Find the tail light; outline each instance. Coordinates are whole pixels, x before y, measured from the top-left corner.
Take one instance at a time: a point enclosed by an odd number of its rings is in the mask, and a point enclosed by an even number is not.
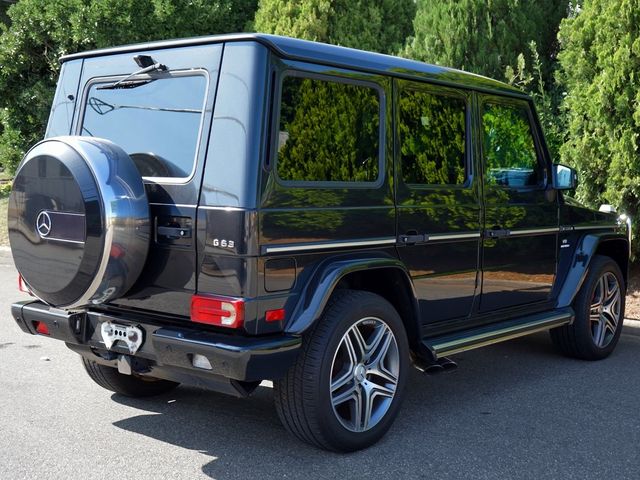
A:
[[[191,302],[191,320],[195,322],[230,328],[238,328],[242,326],[244,321],[244,300],[235,298],[199,295],[193,295]]]

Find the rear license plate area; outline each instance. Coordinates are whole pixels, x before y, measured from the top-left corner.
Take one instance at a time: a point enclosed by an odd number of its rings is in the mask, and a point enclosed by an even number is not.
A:
[[[127,349],[130,355],[134,355],[142,345],[144,340],[143,331],[140,327],[134,326],[117,324],[110,322],[105,322],[101,324],[100,329],[102,339],[107,349],[110,350],[115,346],[121,346]]]

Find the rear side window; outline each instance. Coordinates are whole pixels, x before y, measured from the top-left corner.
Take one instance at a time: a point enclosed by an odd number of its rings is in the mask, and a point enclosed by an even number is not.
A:
[[[401,168],[404,183],[426,185],[463,185],[466,179],[465,159],[466,119],[466,102],[464,98],[413,90],[403,90],[400,95],[399,108],[399,124]]]
[[[525,105],[518,105],[491,103],[485,103],[482,117],[484,138],[484,158],[487,183],[495,185],[513,188],[539,186],[545,184],[544,168],[538,158],[530,123],[528,111]]]
[[[133,88],[101,89],[111,83],[95,83],[90,86],[84,111],[82,135],[99,137],[111,140],[125,150],[131,157],[144,177],[170,177],[185,178],[190,176],[194,167],[206,96],[207,80],[204,75],[175,76],[134,84]]]
[[[378,89],[370,86],[321,79],[286,76],[282,83],[276,167],[278,177],[285,182],[376,182],[380,174],[380,94]]]

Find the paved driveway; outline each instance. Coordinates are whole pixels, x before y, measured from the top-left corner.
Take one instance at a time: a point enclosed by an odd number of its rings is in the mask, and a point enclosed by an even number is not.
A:
[[[616,353],[607,361],[592,363],[566,359],[555,354],[545,333],[456,356],[460,369],[431,378],[412,371],[406,402],[397,422],[383,441],[366,451],[348,455],[329,454],[301,444],[288,435],[280,425],[272,405],[271,389],[262,386],[254,396],[241,400],[186,387],[152,400],[131,400],[106,391],[93,384],[83,371],[77,356],[58,342],[21,333],[9,315],[9,303],[19,297],[15,289],[16,275],[7,252],[0,252],[0,341],[0,479],[188,479],[213,477],[219,479],[312,478],[382,478],[479,479],[548,478],[567,479],[640,478],[640,329],[626,326]]]

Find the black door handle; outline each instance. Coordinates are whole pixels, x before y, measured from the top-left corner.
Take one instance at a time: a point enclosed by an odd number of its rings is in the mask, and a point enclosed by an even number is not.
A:
[[[486,237],[495,239],[497,238],[501,238],[509,236],[511,232],[507,229],[495,228],[486,231]]]
[[[191,227],[177,227],[157,226],[157,235],[165,237],[174,239],[183,238],[191,238]]]
[[[406,234],[399,236],[399,243],[407,245],[411,245],[413,244],[420,243],[428,241],[428,235],[424,234],[418,234],[413,232],[409,232]]]

